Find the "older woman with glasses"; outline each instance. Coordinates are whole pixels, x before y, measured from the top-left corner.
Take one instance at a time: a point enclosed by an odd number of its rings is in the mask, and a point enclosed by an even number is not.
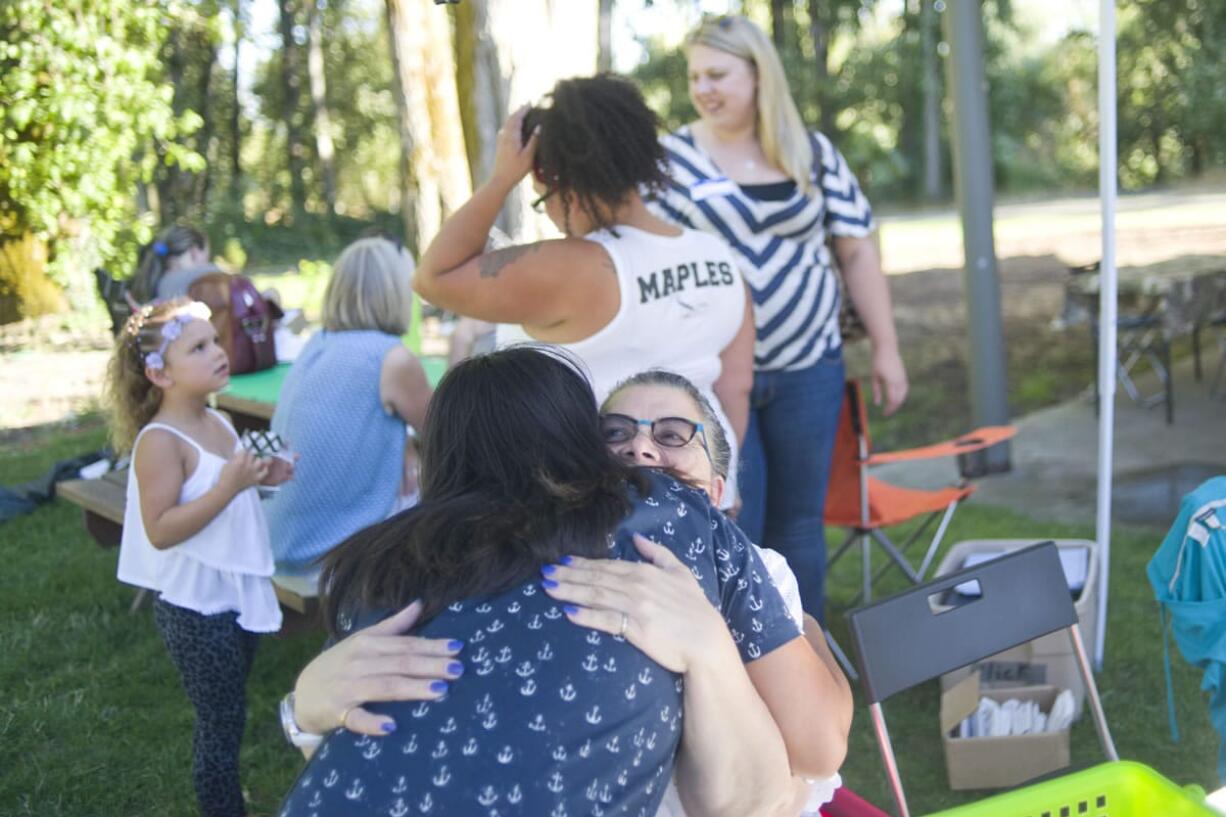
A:
[[[685,375],[714,401],[734,443],[745,433],[752,371],[753,331],[745,288],[727,246],[714,236],[670,224],[646,210],[640,191],[655,189],[665,182],[657,119],[633,84],[604,75],[563,81],[554,88],[549,107],[517,111],[500,131],[493,175],[443,226],[420,260],[414,284],[417,292],[432,303],[462,315],[500,324],[498,346],[531,340],[562,346],[584,362],[599,400],[618,382],[647,367],[667,368]],[[529,173],[537,196],[534,206],[542,209],[566,237],[488,251],[484,241],[509,192]]]
[[[670,180],[647,203],[653,213],[678,225],[720,236],[730,247],[751,290],[756,329],[755,368],[740,483],[743,508],[738,520],[750,538],[783,552],[798,574],[805,611],[822,618],[826,554],[823,533],[824,500],[845,379],[839,326],[840,289],[835,264],[873,342],[872,377],[874,398],[891,414],[906,398],[907,380],[894,329],[889,291],[871,235],[874,228],[871,209],[845,159],[823,133],[806,131],[791,97],[778,55],[763,31],[742,16],[708,17],[686,40],[689,92],[699,118],[664,138]]]

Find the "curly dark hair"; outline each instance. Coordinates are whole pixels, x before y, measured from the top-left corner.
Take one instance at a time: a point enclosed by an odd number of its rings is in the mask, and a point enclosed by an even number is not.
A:
[[[561,196],[567,233],[571,208],[577,204],[597,228],[612,228],[612,212],[635,192],[653,192],[665,183],[665,153],[657,138],[660,120],[646,104],[638,88],[627,80],[610,74],[559,81],[549,96],[550,106],[531,109],[523,119],[523,139],[540,127],[533,172],[549,191]]]

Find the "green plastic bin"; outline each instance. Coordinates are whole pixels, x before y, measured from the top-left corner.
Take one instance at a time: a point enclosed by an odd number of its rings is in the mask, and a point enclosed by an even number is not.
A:
[[[1181,788],[1147,766],[1129,760],[1107,763],[935,814],[928,817],[1223,817],[1206,805],[1203,791],[1196,787]]]

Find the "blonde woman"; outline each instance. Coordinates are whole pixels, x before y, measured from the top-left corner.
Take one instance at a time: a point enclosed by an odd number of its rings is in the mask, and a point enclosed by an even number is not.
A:
[[[316,560],[353,533],[385,518],[397,505],[405,475],[406,423],[423,430],[426,407],[432,394],[421,362],[400,342],[410,320],[412,259],[401,247],[382,237],[359,239],[340,254],[324,294],[323,329],[308,341],[285,378],[271,426],[299,456],[298,479],[265,504],[279,575],[311,578],[317,571]]]
[[[826,553],[822,525],[826,488],[845,376],[838,323],[840,290],[835,271],[836,262],[852,301],[866,324],[873,346],[872,384],[875,401],[891,414],[906,398],[907,380],[894,329],[889,293],[871,233],[874,228],[871,209],[841,154],[823,134],[806,130],[789,94],[779,57],[764,32],[741,16],[708,17],[686,40],[689,92],[700,119],[664,137],[671,181],[648,204],[655,213],[682,226],[720,235],[730,246],[753,296],[756,333],[754,378],[740,480],[743,508],[737,520],[751,539],[782,553],[798,575],[805,611],[822,618]]]

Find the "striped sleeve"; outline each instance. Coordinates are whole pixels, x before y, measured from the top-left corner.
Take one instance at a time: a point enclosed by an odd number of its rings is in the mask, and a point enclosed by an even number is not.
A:
[[[668,222],[689,229],[698,229],[694,217],[695,206],[690,196],[688,186],[695,178],[680,161],[675,149],[681,142],[674,134],[666,134],[659,139],[665,150],[667,166],[665,182],[656,190],[643,190],[644,202],[651,213]]]
[[[822,169],[820,184],[826,202],[825,227],[832,236],[866,237],[876,228],[871,207],[860,186],[842,154],[824,134],[815,132],[815,149],[820,150]]]

